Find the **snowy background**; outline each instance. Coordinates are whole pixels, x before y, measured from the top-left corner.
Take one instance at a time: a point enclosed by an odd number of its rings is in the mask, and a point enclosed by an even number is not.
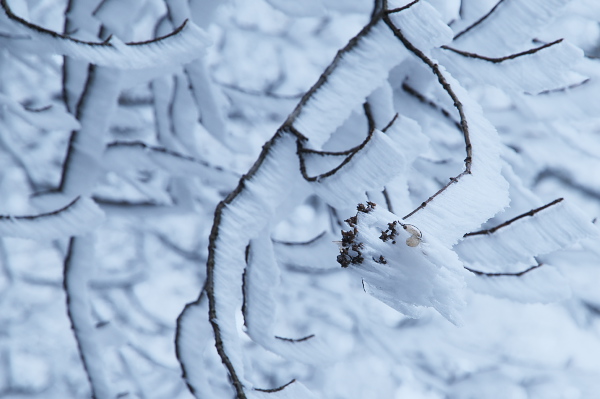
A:
[[[228,398],[232,397],[469,399],[522,398],[559,399],[594,398],[600,391],[600,247],[596,222],[600,212],[600,5],[595,0],[435,0],[375,2],[364,0],[129,0],[2,0],[0,16],[0,398]]]

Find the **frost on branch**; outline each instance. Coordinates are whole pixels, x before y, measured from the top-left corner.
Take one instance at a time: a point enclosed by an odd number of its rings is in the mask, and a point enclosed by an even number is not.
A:
[[[466,276],[466,280],[470,289],[478,293],[492,296],[500,298],[505,298],[524,303],[551,303],[560,301],[569,298],[571,291],[567,281],[558,269],[548,264],[538,264],[538,265],[527,268],[516,274],[508,273],[492,273],[482,274],[479,272]]]
[[[499,2],[486,14],[465,29],[459,29],[454,39],[456,44],[462,49],[492,56],[503,56],[523,49],[523,45],[529,47],[531,39],[536,36],[540,29],[554,19],[571,0],[540,0],[518,1],[503,0]]]
[[[402,173],[404,168],[404,158],[402,152],[396,143],[385,134],[375,129],[360,147],[332,170],[310,179],[315,181],[312,185],[316,194],[335,207],[347,207],[361,201],[365,200],[365,191],[372,190],[381,190],[386,183],[396,176]],[[308,154],[303,156],[307,169],[316,169],[317,165],[310,165],[322,161],[327,161],[322,154]]]
[[[208,46],[209,42],[204,31],[189,21],[185,22],[171,33],[158,39],[135,43],[124,43],[117,38],[111,37],[105,42],[91,42],[75,39],[33,24],[14,14],[8,4],[6,0],[0,0],[2,11],[0,18],[0,26],[26,36],[15,41],[19,44],[10,44],[14,51],[19,51],[21,46],[32,52],[48,52],[68,56],[101,66],[125,69],[137,69],[165,65],[179,64],[191,61],[202,55],[202,51]]]
[[[532,210],[495,227],[485,230],[470,233],[454,248],[465,263],[485,272],[493,273],[502,272],[515,272],[535,263],[534,256],[544,255],[557,250],[570,246],[587,237],[598,235],[592,225],[580,211],[561,198],[542,207]]]
[[[82,235],[94,230],[104,219],[104,214],[91,198],[79,197],[63,208],[55,211],[36,215],[26,216],[12,216],[0,215],[0,236],[8,236],[41,240],[59,238]]]
[[[310,364],[323,364],[331,356],[328,352],[331,345],[327,345],[317,336],[310,336],[294,339],[278,337],[274,331],[277,314],[277,302],[276,295],[279,287],[280,273],[275,257],[268,231],[265,231],[260,237],[251,241],[248,257],[248,265],[246,269],[244,290],[245,296],[245,319],[249,334],[252,339],[266,348],[284,357]]]
[[[307,137],[312,148],[320,148],[329,138],[331,134],[372,92],[383,84],[390,70],[409,57],[409,53],[394,36],[384,22],[376,18],[372,23],[368,25],[340,51],[331,65],[314,87],[315,91],[306,95],[288,119],[296,129]],[[416,40],[421,48],[425,51],[450,41],[451,32],[448,27],[440,21],[438,12],[426,2],[420,2],[393,16],[394,22]]]
[[[489,84],[499,88],[535,94],[545,91],[557,89],[581,82],[587,77],[573,71],[575,66],[583,59],[583,53],[580,49],[561,39],[549,44],[537,47],[528,51],[504,56],[499,58],[492,58],[468,52],[464,52],[445,46],[436,52],[444,66],[457,78],[466,83]]]
[[[417,227],[402,223],[397,216],[372,203],[359,204],[356,216],[346,220],[351,229],[342,233],[341,252],[337,261],[344,267],[348,267],[362,278],[365,291],[400,312],[411,317],[419,317],[425,307],[432,307],[454,324],[461,324],[460,310],[465,306],[465,285],[463,267],[456,254],[447,248],[434,237],[420,231]]]

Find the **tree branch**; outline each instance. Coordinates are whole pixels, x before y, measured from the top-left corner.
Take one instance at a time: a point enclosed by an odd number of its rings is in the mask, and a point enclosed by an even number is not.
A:
[[[450,183],[443,187],[425,201],[418,207],[407,215],[403,217],[403,221],[427,206],[427,204],[453,184],[459,181],[462,176],[471,174],[472,154],[472,147],[470,138],[468,122],[467,122],[462,103],[455,93],[450,85],[445,78],[438,65],[430,59],[420,50],[413,45],[393,23],[387,14],[383,14],[383,20],[388,26],[394,34],[404,45],[407,49],[429,66],[432,71],[436,76],[440,84],[452,99],[460,115],[460,126],[464,136],[465,146],[467,155],[465,159],[465,170],[455,177],[450,178]]]
[[[512,273],[489,273],[476,270],[469,268],[465,266],[464,268],[470,272],[480,276],[492,277],[509,276],[514,276],[519,277],[531,271],[541,267],[545,264],[542,263],[538,263],[538,265],[535,265],[528,268],[520,272]]]
[[[516,221],[526,217],[531,217],[541,211],[559,203],[563,201],[563,198],[559,198],[545,205],[522,214],[503,223],[489,229],[473,232],[468,233],[464,235],[465,238],[468,237],[479,235],[493,234],[493,233],[502,228],[508,226]]]
[[[474,53],[472,53],[450,47],[446,45],[441,46],[442,49],[448,50],[463,56],[465,57],[483,60],[488,61],[494,63],[501,63],[505,61],[514,59],[518,58],[522,56],[534,54],[544,49],[555,45],[562,42],[565,39],[559,39],[555,41],[532,49],[517,53],[502,57],[495,58],[491,57],[484,56]]]
[[[492,15],[497,8],[504,0],[499,0],[497,4],[487,13],[479,19],[462,31],[454,36],[453,40],[457,40],[457,39],[471,30],[480,24],[485,20],[491,15]],[[462,11],[462,1],[461,3],[461,13]]]

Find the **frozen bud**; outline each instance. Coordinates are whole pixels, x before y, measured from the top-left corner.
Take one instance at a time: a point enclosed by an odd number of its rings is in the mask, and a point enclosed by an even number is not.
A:
[[[421,241],[421,240],[418,236],[414,235],[410,236],[412,237],[407,238],[406,243],[407,245],[411,247],[415,247],[419,245]]]
[[[422,237],[422,233],[421,232],[418,228],[413,225],[409,224],[404,224],[403,227],[407,232],[413,236],[417,236],[415,237],[420,238]],[[417,245],[412,245],[408,244],[411,246],[415,246]]]

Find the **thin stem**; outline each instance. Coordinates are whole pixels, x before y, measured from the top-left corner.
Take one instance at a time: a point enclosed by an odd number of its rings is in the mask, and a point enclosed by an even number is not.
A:
[[[523,218],[527,217],[531,217],[541,211],[559,203],[563,201],[563,198],[559,198],[545,205],[538,208],[533,209],[529,211],[511,219],[501,224],[496,226],[489,229],[473,232],[468,233],[463,236],[468,237],[472,236],[481,235],[493,234],[500,229],[505,227]]]
[[[491,10],[464,30],[454,36],[453,40],[456,40],[480,24],[496,11],[497,7],[505,0],[500,0]],[[461,4],[461,17],[462,15],[462,2]]]
[[[539,265],[535,265],[528,268],[520,272],[512,273],[489,273],[476,270],[469,268],[465,266],[464,268],[470,272],[480,276],[492,277],[509,276],[514,276],[519,277],[531,271],[541,267],[545,264],[542,263],[537,264]]]
[[[465,57],[483,60],[488,61],[494,63],[501,63],[505,61],[515,59],[523,56],[528,55],[534,54],[542,50],[555,45],[562,42],[564,39],[559,39],[555,41],[535,48],[534,48],[521,52],[502,57],[498,57],[496,58],[484,56],[474,53],[472,53],[450,47],[445,45],[440,48],[451,51]]]
[[[465,175],[471,174],[472,154],[472,146],[470,136],[468,123],[464,112],[464,108],[462,103],[442,73],[438,65],[429,58],[420,50],[413,45],[393,23],[387,14],[384,14],[382,18],[395,35],[404,45],[407,49],[429,66],[432,71],[437,77],[439,82],[447,93],[452,98],[454,105],[458,111],[460,116],[460,126],[464,136],[465,146],[467,155],[465,159],[465,171],[455,177],[450,178],[450,182],[429,198],[413,211],[403,217],[403,220],[408,218],[420,210],[425,208],[432,200]]]

